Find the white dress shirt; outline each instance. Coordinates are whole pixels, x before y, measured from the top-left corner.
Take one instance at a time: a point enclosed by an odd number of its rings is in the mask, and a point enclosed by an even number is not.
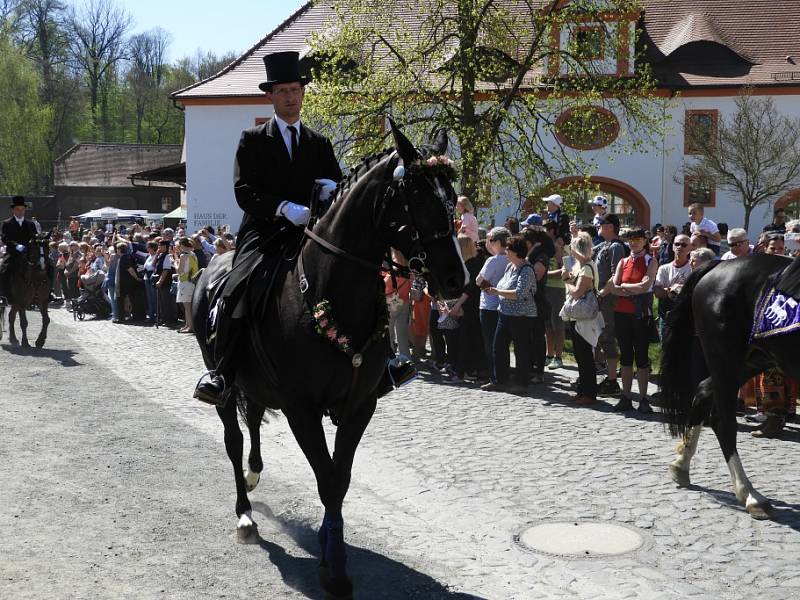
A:
[[[291,137],[292,137],[291,133],[288,129],[289,125],[295,127],[297,134],[296,144],[299,148],[301,124],[300,119],[293,123],[288,123],[286,122],[276,115],[274,115],[274,119],[277,125],[286,146],[290,159],[293,159],[292,154]]]

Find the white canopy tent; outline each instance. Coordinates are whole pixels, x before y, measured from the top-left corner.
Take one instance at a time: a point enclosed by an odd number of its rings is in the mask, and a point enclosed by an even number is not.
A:
[[[110,207],[104,207],[92,210],[76,216],[80,219],[95,220],[112,221],[124,219],[145,218],[147,214],[148,210],[127,210]]]

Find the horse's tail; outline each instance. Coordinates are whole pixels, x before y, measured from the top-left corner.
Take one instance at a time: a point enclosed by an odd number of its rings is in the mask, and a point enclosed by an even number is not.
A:
[[[3,339],[4,331],[5,313],[6,309],[5,305],[0,305],[0,340],[2,340]]]
[[[704,360],[702,356],[694,356],[692,350],[694,346],[695,325],[692,304],[694,291],[700,280],[720,262],[712,261],[691,274],[685,283],[672,308],[667,315],[662,341],[660,385],[661,405],[670,434],[674,437],[682,436],[688,430],[688,420],[690,408],[696,391],[696,383],[691,375],[693,360]]]
[[[251,411],[259,411],[263,410],[262,422],[269,423],[271,419],[276,420],[280,412],[269,408],[261,407],[254,402],[250,401],[244,392],[237,386],[231,386],[228,391],[234,396],[231,400],[235,401],[237,405],[237,410],[241,420],[245,424],[249,423],[249,416]],[[256,412],[254,416],[258,416]]]

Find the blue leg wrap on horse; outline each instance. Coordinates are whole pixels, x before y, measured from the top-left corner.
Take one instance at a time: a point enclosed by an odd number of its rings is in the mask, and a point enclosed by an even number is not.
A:
[[[322,523],[318,531],[318,539],[320,547],[320,560],[322,565],[327,565],[325,553],[326,553],[327,542],[328,538],[328,518],[327,513],[323,518]]]
[[[347,577],[346,572],[346,562],[347,558],[345,544],[343,534],[343,522],[329,521],[326,523],[327,535],[327,540],[324,557],[325,562],[329,565],[331,576],[336,579],[343,579]]]

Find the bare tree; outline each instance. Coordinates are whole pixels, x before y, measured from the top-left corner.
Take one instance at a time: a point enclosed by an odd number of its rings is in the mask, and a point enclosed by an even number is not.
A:
[[[82,71],[87,83],[95,138],[99,130],[98,107],[101,100],[101,88],[109,73],[113,71],[118,62],[124,58],[124,39],[132,22],[131,16],[125,11],[114,4],[112,0],[86,0],[79,9],[73,10],[69,20],[70,31],[72,35],[71,45],[72,57],[77,67]]]
[[[738,195],[744,207],[744,228],[748,229],[751,214],[753,210],[800,185],[800,119],[787,117],[778,112],[771,97],[753,97],[751,89],[746,89],[736,99],[736,112],[728,118],[719,119],[714,133],[712,124],[687,126],[687,138],[696,155],[684,160],[681,171],[683,176],[709,183]]]
[[[130,67],[127,75],[128,83],[133,94],[136,123],[136,137],[137,143],[143,143],[143,125],[148,109],[166,95],[163,86],[167,69],[166,58],[167,51],[170,41],[170,34],[159,27],[150,31],[135,35],[128,41],[128,56]]]
[[[20,0],[0,0],[0,34],[6,34],[14,32],[18,24]]]

